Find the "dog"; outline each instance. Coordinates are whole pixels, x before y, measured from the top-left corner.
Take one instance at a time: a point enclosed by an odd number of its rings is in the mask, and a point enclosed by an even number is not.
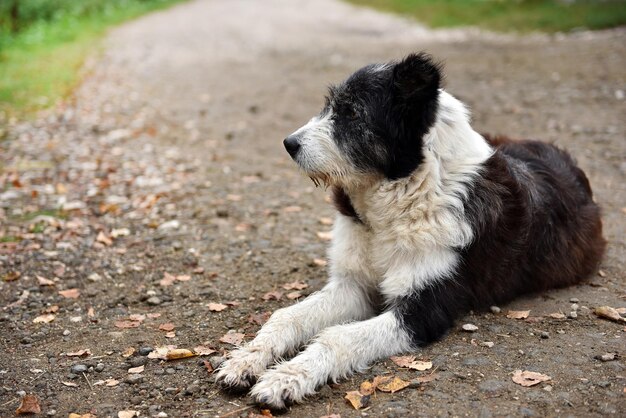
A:
[[[251,342],[231,354],[218,371],[217,379],[224,387],[250,390],[257,402],[279,409],[313,394],[322,385],[365,369],[378,359],[413,351],[441,338],[464,313],[508,302],[521,295],[579,283],[597,269],[605,248],[599,207],[593,200],[589,181],[565,150],[537,141],[484,136],[471,129],[468,108],[442,88],[442,67],[424,52],[391,63],[369,65],[359,70],[338,86],[331,87],[322,112],[284,140],[284,146],[294,161],[315,183],[330,186],[337,211],[329,254],[330,277],[325,287],[297,304],[276,311]]]

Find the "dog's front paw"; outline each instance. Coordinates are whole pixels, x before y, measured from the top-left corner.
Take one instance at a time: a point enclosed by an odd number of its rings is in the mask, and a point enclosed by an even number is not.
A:
[[[311,378],[305,370],[298,365],[293,365],[288,362],[280,365],[264,373],[251,391],[251,395],[258,403],[267,405],[275,409],[284,409],[287,405],[303,401],[306,396],[315,393],[315,388],[316,384]]]
[[[264,372],[272,357],[271,352],[258,347],[244,347],[231,353],[231,358],[223,363],[217,371],[216,380],[223,388],[234,390],[245,390],[251,387],[259,376]]]

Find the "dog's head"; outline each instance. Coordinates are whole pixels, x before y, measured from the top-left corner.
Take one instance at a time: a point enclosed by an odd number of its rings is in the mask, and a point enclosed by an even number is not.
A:
[[[294,160],[316,184],[321,181],[327,184],[347,185],[360,183],[372,178],[382,178],[395,179],[407,176],[417,168],[423,159],[422,147],[424,136],[435,122],[441,78],[440,67],[425,53],[410,55],[400,62],[369,65],[357,71],[341,84],[330,88],[323,111],[284,140],[285,147]]]

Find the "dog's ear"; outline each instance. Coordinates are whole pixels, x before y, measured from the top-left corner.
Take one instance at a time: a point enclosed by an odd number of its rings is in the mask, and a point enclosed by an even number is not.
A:
[[[428,99],[437,97],[438,91],[441,81],[441,70],[440,65],[434,62],[431,56],[425,53],[411,54],[401,61],[396,64],[393,70],[393,84],[397,97],[407,100],[420,99]]]

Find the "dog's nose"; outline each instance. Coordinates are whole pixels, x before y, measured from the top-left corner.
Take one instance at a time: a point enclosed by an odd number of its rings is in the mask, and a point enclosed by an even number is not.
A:
[[[294,135],[291,135],[284,140],[283,143],[287,151],[293,159],[294,158],[298,152],[300,148],[300,144],[299,137]]]

